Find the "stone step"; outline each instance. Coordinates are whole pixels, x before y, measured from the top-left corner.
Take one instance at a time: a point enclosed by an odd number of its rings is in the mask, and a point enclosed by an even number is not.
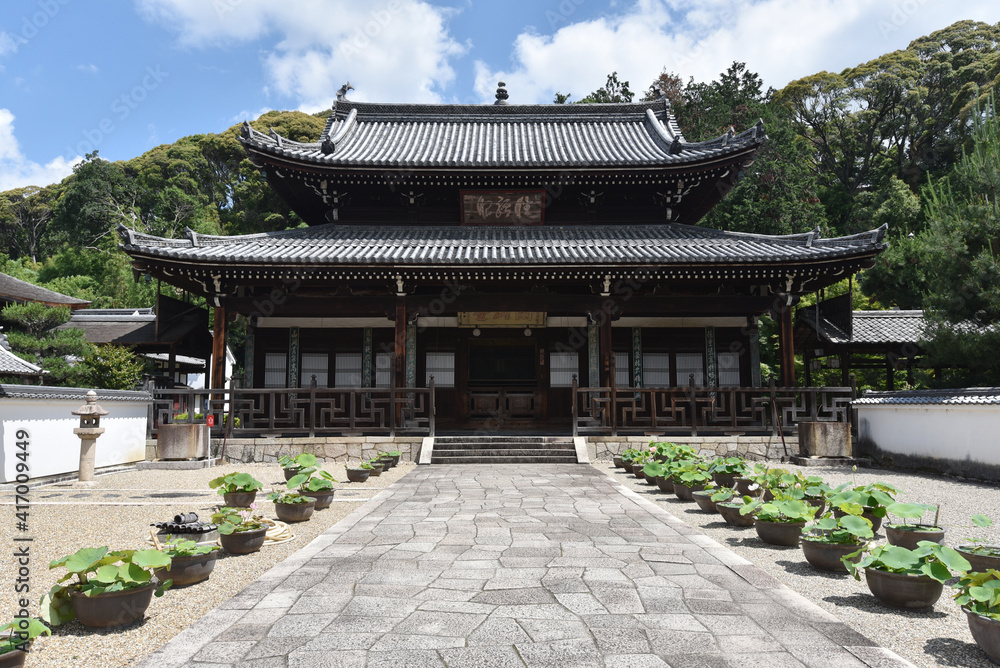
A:
[[[523,456],[546,457],[550,456],[557,457],[570,457],[575,459],[576,455],[575,449],[547,450],[543,449],[525,448],[499,449],[489,448],[473,449],[451,448],[434,448],[433,457],[477,456],[494,457],[512,457]]]
[[[495,450],[518,449],[522,449],[527,448],[541,450],[575,450],[575,446],[572,442],[554,443],[532,443],[503,441],[485,442],[449,442],[443,443],[435,439],[435,452],[439,449],[461,449],[474,450],[491,449]]]
[[[509,442],[532,443],[567,442],[572,442],[572,438],[563,436],[523,436],[501,435],[476,436],[468,435],[464,436],[460,435],[452,436],[435,436],[435,442],[445,443],[462,442],[494,442],[498,441]]]
[[[439,458],[436,453],[431,460],[431,464],[547,464],[560,463],[577,464],[576,457],[556,458],[549,456],[507,456],[497,457],[473,456],[451,457]]]

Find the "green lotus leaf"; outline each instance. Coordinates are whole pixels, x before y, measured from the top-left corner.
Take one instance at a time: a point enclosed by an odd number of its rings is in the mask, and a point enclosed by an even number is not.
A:
[[[952,577],[952,574],[948,567],[941,563],[936,561],[923,563],[919,570],[924,574],[939,582],[943,583]]]
[[[158,550],[153,549],[138,551],[132,556],[132,562],[137,565],[143,568],[152,568],[152,569],[169,567],[171,560],[169,556]]]
[[[62,565],[71,573],[84,573],[100,565],[101,561],[108,552],[107,546],[96,548],[84,548],[69,556],[59,560],[54,561],[50,564],[50,568],[56,567]]]
[[[887,508],[888,513],[897,517],[908,519],[921,519],[928,511],[936,509],[934,505],[915,503],[897,503],[890,504]]]
[[[858,538],[872,538],[874,534],[872,530],[872,523],[865,518],[852,515],[847,515],[839,519],[839,525]],[[838,521],[834,520],[835,524]]]
[[[972,567],[968,560],[958,552],[952,548],[945,546],[939,545],[935,543],[935,547],[931,548],[940,561],[950,569],[954,571],[968,572]]]
[[[895,571],[906,571],[918,569],[920,565],[920,559],[915,552],[899,546],[888,546],[882,550],[878,557],[882,563],[889,569]]]
[[[972,516],[972,521],[975,525],[979,527],[984,528],[991,526],[993,522],[988,516],[981,514],[977,514]]]

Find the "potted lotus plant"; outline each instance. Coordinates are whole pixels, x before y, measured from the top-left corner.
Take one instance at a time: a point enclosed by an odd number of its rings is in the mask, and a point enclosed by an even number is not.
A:
[[[295,523],[309,520],[315,509],[316,499],[297,492],[287,490],[283,492],[274,491],[266,497],[273,502],[278,519],[287,523]]]
[[[708,482],[703,490],[692,491],[692,497],[702,511],[713,513],[718,513],[716,505],[718,500],[723,501],[728,501],[733,495],[732,489],[728,487],[721,487],[714,482]]]
[[[717,458],[713,460],[709,468],[715,483],[722,487],[732,488],[735,483],[736,478],[744,475],[747,469],[747,465],[744,459],[740,457],[732,456],[734,457]]]
[[[957,546],[956,549],[970,562],[973,571],[984,572],[990,570],[1000,570],[1000,546],[987,544],[987,539],[977,537],[969,539],[968,544]],[[971,518],[974,525],[984,529],[992,526],[993,522],[987,515],[977,514]]]
[[[712,477],[707,463],[699,459],[694,458],[690,459],[676,460],[670,464],[670,470],[674,494],[680,499],[689,501],[693,499],[692,493],[702,489],[711,481]]]
[[[161,550],[170,557],[170,564],[166,567],[157,570],[154,575],[161,580],[171,579],[174,587],[191,585],[208,579],[215,565],[220,547],[216,545],[206,544],[199,544],[192,540],[174,539],[168,536],[167,541],[161,546]]]
[[[661,491],[672,491],[672,485],[669,489],[665,489],[668,472],[667,465],[654,459],[650,459],[643,468],[643,474],[648,484],[656,484]]]
[[[51,635],[51,630],[41,621],[35,618],[21,617],[13,620],[0,628],[0,668],[23,668],[31,644],[34,639],[41,635]]]
[[[328,508],[331,504],[335,491],[334,485],[337,481],[330,473],[322,469],[313,466],[301,470],[298,474],[287,481],[288,489],[297,488],[299,492],[316,499],[315,510]]]
[[[349,461],[346,467],[346,472],[349,482],[364,482],[368,480],[371,473],[371,466],[362,461],[356,465],[352,465]]]
[[[268,525],[262,516],[256,513],[257,506],[254,502],[247,508],[221,507],[211,516],[212,522],[217,524],[222,548],[227,552],[233,554],[248,554],[258,551],[265,542]]]
[[[728,525],[734,527],[750,527],[754,525],[754,512],[749,512],[745,514],[741,513],[742,508],[755,498],[747,495],[741,497],[736,492],[736,486],[730,490],[722,488],[713,495],[717,511]],[[724,498],[729,492],[734,492],[728,500]]]
[[[965,613],[971,634],[979,647],[984,651],[993,663],[1000,663],[1000,571],[990,569],[985,572],[972,572],[965,574],[953,587],[959,592],[953,597]]]
[[[843,557],[863,549],[874,536],[871,521],[861,516],[860,505],[850,509],[847,515],[835,517],[830,513],[804,528],[800,540],[803,553],[808,563],[816,569],[831,572],[847,573],[847,569],[842,561]],[[860,559],[860,554],[853,559]]]
[[[282,466],[285,479],[287,481],[307,468],[316,466],[318,461],[316,456],[310,453],[302,453],[296,456],[286,455],[278,458],[278,463]]]
[[[106,628],[127,624],[142,618],[153,596],[161,596],[172,584],[169,579],[159,583],[153,574],[157,569],[169,567],[171,558],[157,549],[109,551],[107,546],[80,549],[73,554],[54,560],[49,565],[50,569],[62,567],[68,572],[41,598],[41,619],[54,627],[76,618],[87,627]]]
[[[895,545],[883,545],[869,546],[842,558],[844,565],[855,579],[860,580],[860,571],[864,570],[867,583],[872,594],[881,602],[892,607],[911,609],[927,608],[933,606],[942,593],[944,582],[954,576],[954,572],[968,572],[971,566],[968,561],[954,549],[929,541],[921,541],[914,550]],[[855,562],[857,555],[862,557]]]
[[[834,515],[843,514],[842,505],[846,503],[852,503],[860,505],[863,510],[862,515],[871,521],[873,525],[873,531],[878,531],[889,506],[895,503],[895,497],[901,491],[891,485],[881,482],[875,482],[863,485],[851,485],[854,483],[845,483],[832,490],[828,497],[828,502],[834,509]]]
[[[243,508],[250,507],[256,497],[257,492],[263,488],[263,483],[257,480],[247,473],[234,472],[215,478],[209,482],[210,488],[217,489],[217,493],[223,497],[225,506]]]
[[[895,517],[904,521],[885,524],[886,541],[893,545],[899,545],[913,550],[921,540],[926,540],[943,544],[945,534],[945,530],[937,525],[939,513],[939,506],[916,503],[904,503],[896,502],[886,508],[887,517]],[[934,511],[934,522],[930,524],[924,524],[920,521],[929,511]],[[906,520],[917,520],[910,523]]]
[[[781,546],[797,546],[804,526],[816,516],[816,508],[798,499],[786,497],[779,491],[773,501],[764,502],[759,498],[752,499],[739,510],[742,515],[754,514],[754,525],[758,535],[765,543]]]

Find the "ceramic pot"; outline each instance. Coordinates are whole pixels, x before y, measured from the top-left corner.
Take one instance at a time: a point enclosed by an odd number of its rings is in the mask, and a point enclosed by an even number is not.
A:
[[[692,492],[693,500],[697,503],[701,510],[712,513],[717,513],[716,502],[711,498],[715,491],[703,490]]]
[[[938,527],[933,527],[933,530],[909,530],[898,528],[893,525],[886,525],[885,530],[887,542],[893,545],[904,547],[911,550],[916,549],[918,542],[925,540],[942,544],[944,539],[945,531]]]
[[[884,517],[879,517],[875,515],[870,511],[865,511],[861,516],[872,522],[872,531],[877,532],[881,526]],[[834,508],[833,513],[836,518],[844,517],[845,513],[838,508]]]
[[[742,502],[734,503],[727,503],[721,502],[716,504],[716,509],[729,526],[742,527],[749,527],[754,525],[755,518],[753,514],[741,515],[739,511],[743,504]]]
[[[908,609],[931,608],[941,595],[943,588],[943,584],[925,575],[914,575],[902,573],[893,573],[872,568],[865,568],[865,575],[868,586],[873,595],[881,602],[892,607]]]
[[[643,477],[644,477],[647,484],[650,485],[656,485],[656,476],[651,476],[647,474],[643,473]]]
[[[735,477],[734,482],[738,494],[742,496],[753,495],[757,490],[751,490],[750,488],[755,482],[745,477]]]
[[[173,557],[169,569],[156,569],[154,576],[161,581],[168,579],[173,581],[172,587],[177,587],[191,585],[208,579],[216,563],[218,551],[213,551],[208,553],[199,555]]]
[[[324,491],[311,491],[301,492],[303,494],[316,499],[315,506],[315,510],[325,509],[331,506],[336,490],[328,490]]]
[[[239,492],[225,493],[223,496],[225,505],[229,507],[240,508],[248,508],[255,500],[257,492],[253,491],[254,492]]]
[[[817,509],[815,517],[820,517],[823,513],[826,507],[826,503],[825,499],[821,498],[808,497],[804,497],[802,501],[809,505],[816,507]]]
[[[732,473],[713,473],[713,479],[716,484],[721,487],[733,487],[737,478],[739,477],[738,474]]]
[[[383,465],[378,462],[369,462],[372,468],[370,470],[370,475],[374,477],[380,476],[384,469]]]
[[[27,655],[27,653],[21,650],[14,650],[0,655],[0,668],[23,668]]]
[[[755,518],[754,525],[758,535],[763,541],[769,544],[781,546],[798,546],[802,530],[806,522],[770,522]]]
[[[308,521],[315,510],[316,502],[315,497],[306,497],[313,499],[307,503],[274,503],[275,511],[278,519],[287,523],[294,523]]]
[[[284,476],[286,482],[299,473],[302,470],[298,468],[283,468],[283,472]]]
[[[371,472],[369,469],[351,469],[346,469],[348,480],[350,482],[364,482],[368,480]]]
[[[673,490],[675,495],[680,499],[690,501],[694,499],[692,495],[694,491],[700,491],[704,489],[704,484],[687,485],[676,481],[673,482]]]
[[[643,464],[631,464],[631,470],[633,474],[636,478],[644,478],[643,470],[644,466]]]
[[[956,548],[970,563],[972,567],[971,572],[984,572],[991,569],[1000,570],[1000,556],[995,556],[987,554],[979,554],[968,551],[977,547],[973,545],[965,545]]]
[[[661,491],[668,493],[673,493],[673,481],[668,477],[662,476],[664,477],[657,477],[656,480],[657,485]]]
[[[142,586],[121,591],[109,592],[92,596],[85,595],[75,590],[70,590],[71,603],[75,616],[83,625],[93,628],[108,628],[124,625],[142,618],[151,601],[154,591],[159,583],[154,580]]]
[[[259,551],[266,539],[266,526],[262,528],[250,531],[238,532],[234,532],[228,535],[224,534],[220,534],[220,541],[224,550],[228,553],[235,554],[248,554]]]
[[[616,468],[624,468],[624,464],[622,459],[619,455],[614,455],[613,458],[613,463]]]
[[[861,545],[828,543],[810,540],[803,537],[800,541],[804,556],[809,564],[819,570],[830,572],[847,573],[847,569],[841,560],[842,557],[860,550]],[[860,561],[862,555],[858,555],[853,561]]]
[[[1000,663],[1000,621],[980,615],[963,608],[966,614],[970,632],[977,644],[993,663]]]

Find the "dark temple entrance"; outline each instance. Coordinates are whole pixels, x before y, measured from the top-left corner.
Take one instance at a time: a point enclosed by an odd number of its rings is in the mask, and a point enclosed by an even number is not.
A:
[[[478,426],[528,426],[545,417],[544,412],[543,392],[540,386],[539,359],[536,341],[525,337],[519,329],[509,336],[493,331],[488,336],[468,338],[468,369],[465,394],[468,422]]]

